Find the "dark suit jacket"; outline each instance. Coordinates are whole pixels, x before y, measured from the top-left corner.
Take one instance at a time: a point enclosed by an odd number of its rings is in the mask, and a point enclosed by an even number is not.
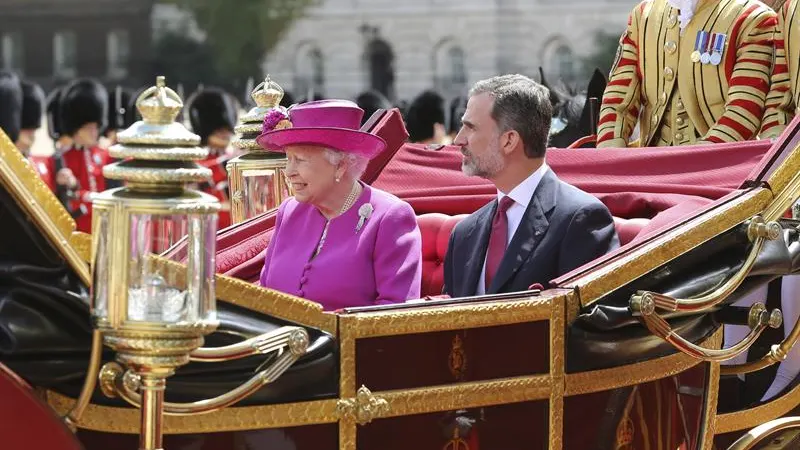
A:
[[[547,170],[535,191],[526,211],[505,253],[487,294],[526,291],[534,282],[546,287],[550,281],[618,247],[619,241],[610,212],[598,199],[560,180],[551,170]],[[444,292],[452,297],[462,297],[475,295],[478,281],[484,264],[492,221],[498,202],[494,200],[460,222],[452,231],[444,264]]]

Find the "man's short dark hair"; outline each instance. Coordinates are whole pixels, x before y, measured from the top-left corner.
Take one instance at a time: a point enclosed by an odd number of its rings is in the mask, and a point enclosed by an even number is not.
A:
[[[519,134],[523,143],[525,154],[530,158],[539,158],[544,156],[546,151],[553,112],[548,88],[525,76],[516,74],[493,77],[477,82],[470,91],[470,97],[485,93],[490,94],[494,99],[491,115],[498,125],[502,132],[513,130]]]

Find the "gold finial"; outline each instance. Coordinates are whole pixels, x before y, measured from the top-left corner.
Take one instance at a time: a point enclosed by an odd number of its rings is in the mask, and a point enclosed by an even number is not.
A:
[[[278,106],[284,95],[284,90],[267,75],[264,81],[254,88],[251,94],[252,98],[258,107],[267,108],[273,108]]]
[[[173,123],[183,106],[183,102],[176,92],[166,86],[165,76],[157,76],[156,81],[156,85],[149,88],[140,94],[136,102],[136,106],[142,117],[144,122],[150,124],[159,124],[164,125]]]

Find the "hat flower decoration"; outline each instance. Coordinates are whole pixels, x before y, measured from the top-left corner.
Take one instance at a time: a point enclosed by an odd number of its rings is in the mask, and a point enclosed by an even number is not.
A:
[[[271,110],[265,115],[262,128],[263,133],[292,127],[288,112],[284,107],[278,106]]]

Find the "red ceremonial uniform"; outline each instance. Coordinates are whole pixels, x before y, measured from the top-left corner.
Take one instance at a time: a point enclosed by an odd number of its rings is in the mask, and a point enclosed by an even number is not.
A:
[[[238,108],[233,97],[221,90],[214,88],[204,88],[193,94],[189,99],[185,108],[190,120],[192,131],[200,136],[202,145],[209,148],[209,156],[199,164],[210,169],[212,173],[211,179],[201,184],[200,188],[205,192],[218,198],[223,207],[218,216],[218,229],[223,229],[231,224],[230,209],[230,199],[226,168],[227,161],[235,156],[229,149],[221,150],[228,144],[222,139],[212,139],[219,132],[232,134],[236,124]]]
[[[53,156],[52,167],[65,168],[70,169],[77,180],[78,184],[76,189],[66,189],[66,207],[75,219],[78,231],[91,233],[91,200],[92,194],[105,190],[106,186],[102,171],[103,167],[110,161],[107,151],[97,146],[89,148],[81,148],[73,147],[59,154]]]
[[[55,192],[55,168],[53,159],[48,156],[32,156],[28,156],[28,160],[40,177],[47,185],[51,190]]]
[[[741,141],[753,139],[759,130],[769,89],[776,21],[776,13],[757,0],[698,0],[693,16],[683,30],[679,24],[679,11],[667,0],[645,0],[632,10],[626,31],[622,35],[617,55],[602,102],[598,127],[598,147],[627,147],[636,123],[640,125],[640,146],[664,146]]]
[[[214,155],[212,151],[207,158],[199,162],[199,164],[210,169],[212,173],[210,182],[203,183],[200,187],[202,191],[216,197],[223,206],[218,215],[218,229],[222,229],[231,225],[230,208],[230,202],[229,189],[225,165],[232,155],[226,154],[220,156]]]

